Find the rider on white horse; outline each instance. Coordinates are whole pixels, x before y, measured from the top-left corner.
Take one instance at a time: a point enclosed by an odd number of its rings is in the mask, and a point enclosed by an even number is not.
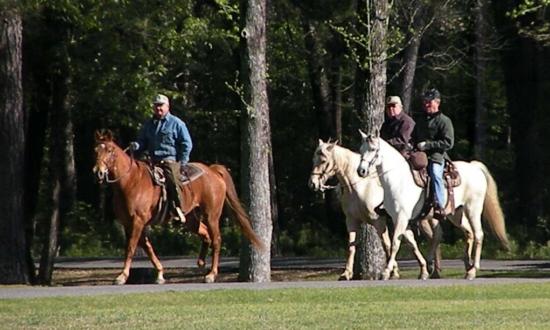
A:
[[[440,93],[435,89],[431,89],[424,93],[423,100],[423,104],[425,115],[418,120],[415,133],[416,133],[417,149],[426,152],[428,159],[428,173],[431,179],[431,184],[434,194],[434,217],[440,220],[444,219],[446,215],[445,208],[445,189],[443,179],[443,175],[447,153],[454,145],[454,129],[451,119],[442,113],[439,108],[441,100]]]
[[[381,127],[380,136],[404,155],[408,154],[412,150],[412,145],[410,144],[413,131],[415,126],[415,122],[409,115],[402,111],[402,103],[399,96],[388,96],[386,103],[386,107],[385,120]]]

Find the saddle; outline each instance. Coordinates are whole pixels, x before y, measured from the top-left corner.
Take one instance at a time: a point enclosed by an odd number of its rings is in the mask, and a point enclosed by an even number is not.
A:
[[[154,184],[161,188],[161,197],[158,202],[157,211],[153,219],[152,224],[164,223],[169,218],[168,214],[170,209],[168,201],[168,194],[166,184],[166,177],[162,167],[150,163],[148,169]],[[180,173],[178,185],[180,189],[184,186],[194,181],[204,174],[204,170],[195,164],[191,163],[180,167]]]
[[[418,187],[423,188],[429,198],[425,198],[425,203],[420,214],[419,218],[425,217],[430,212],[433,207],[433,191],[431,191],[430,178],[428,174],[427,167],[428,162],[426,154],[420,151],[415,151],[409,155],[408,160],[415,183]],[[456,167],[452,161],[448,160],[445,163],[444,173],[443,174],[444,184],[447,189],[448,193],[447,203],[445,207],[448,214],[454,214],[455,207],[454,202],[454,187],[461,185],[461,177]]]

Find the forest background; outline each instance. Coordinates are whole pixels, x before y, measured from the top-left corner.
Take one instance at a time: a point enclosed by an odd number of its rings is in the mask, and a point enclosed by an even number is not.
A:
[[[67,256],[121,255],[125,236],[112,215],[109,187],[98,185],[91,171],[94,161],[94,130],[105,128],[113,130],[118,143],[124,147],[135,138],[142,123],[151,115],[151,99],[158,91],[171,97],[173,113],[187,122],[195,145],[190,160],[228,165],[237,183],[241,177],[242,91],[239,85],[241,17],[238,0],[174,1],[35,0],[18,4],[23,24],[23,103],[25,128],[24,187],[24,221],[28,251],[38,260],[55,234],[57,254]],[[443,94],[441,110],[454,120],[456,142],[450,156],[457,160],[477,159],[485,162],[496,178],[516,257],[548,257],[550,249],[549,167],[550,119],[546,97],[550,94],[550,62],[549,1],[490,0],[396,1],[390,2],[387,60],[387,95],[400,95],[412,117],[421,113],[420,95],[428,88],[436,88]],[[358,55],[369,36],[358,10],[361,0],[280,0],[267,3],[267,62],[272,154],[271,176],[273,235],[272,254],[285,255],[341,256],[346,252],[345,225],[333,191],[321,196],[310,191],[307,186],[314,151],[319,138],[337,140],[346,147],[357,151],[360,141],[356,130],[364,125],[360,117],[361,93],[369,77],[358,73]],[[160,255],[195,254],[199,248],[198,240],[171,226],[151,229],[151,237]],[[223,233],[223,254],[238,255],[241,244],[239,230],[224,220]],[[452,245],[462,234],[446,229],[445,242]],[[15,5],[9,0],[2,6],[2,16],[8,15]],[[59,218],[59,227],[52,228],[52,218]]]

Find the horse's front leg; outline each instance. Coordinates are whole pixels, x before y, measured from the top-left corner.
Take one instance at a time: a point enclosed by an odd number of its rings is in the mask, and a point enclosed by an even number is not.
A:
[[[149,238],[144,235],[143,235],[141,240],[140,241],[140,245],[146,252],[149,258],[157,271],[157,278],[155,282],[157,284],[164,284],[165,280],[163,275],[164,271],[163,272],[163,267],[154,251],[153,247],[149,239]]]
[[[130,269],[133,257],[135,253],[137,245],[142,235],[144,226],[142,222],[135,218],[131,223],[131,228],[126,228],[126,241],[127,239],[126,254],[123,269],[121,273],[117,276],[114,282],[117,285],[121,285],[125,284],[128,279],[130,273]]]
[[[390,256],[385,270],[382,275],[382,280],[388,280],[390,277],[392,269],[397,265],[396,258],[398,252],[400,247],[402,237],[407,227],[408,221],[407,217],[403,215],[399,215],[394,223],[395,227],[393,236]]]
[[[429,274],[427,268],[427,264],[425,259],[419,249],[416,241],[414,237],[414,233],[410,229],[406,229],[404,236],[412,248],[420,267],[420,272],[419,279],[423,280],[427,280],[429,276]]]
[[[353,277],[354,259],[356,251],[356,231],[349,231],[348,234],[348,253],[347,257],[346,266],[344,272],[340,275],[339,280],[351,280]]]
[[[381,219],[377,219],[379,220],[372,222],[377,231],[378,235],[382,242],[386,257],[387,262],[391,253],[391,242],[387,225],[386,221]],[[392,270],[391,277],[393,279],[399,279],[400,277],[398,265],[396,262]]]

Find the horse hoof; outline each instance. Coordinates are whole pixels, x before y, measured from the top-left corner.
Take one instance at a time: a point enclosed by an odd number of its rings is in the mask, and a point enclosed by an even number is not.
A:
[[[388,271],[384,271],[382,274],[382,275],[381,279],[385,281],[390,279],[390,273]]]
[[[348,281],[352,279],[353,275],[346,272],[344,273],[343,273],[339,276],[338,280],[341,281]]]
[[[162,277],[160,277],[156,279],[155,284],[157,284],[161,285],[166,283],[166,280]]]
[[[210,274],[206,276],[205,275],[204,282],[207,283],[214,283],[215,281],[215,275],[211,274]]]
[[[124,285],[126,283],[127,279],[127,278],[124,274],[120,274],[114,281],[113,284],[116,285]]]
[[[205,262],[204,260],[200,260],[200,258],[197,262],[197,265],[199,269],[203,269],[204,268],[206,263]]]
[[[435,272],[431,273],[430,278],[433,279],[440,279],[441,277],[441,276],[438,271],[433,271]]]
[[[400,279],[400,275],[399,273],[395,273],[395,272],[391,275],[390,279],[395,280],[396,280]]]
[[[426,271],[425,273],[421,273],[419,276],[419,279],[424,281],[428,279],[429,277],[429,275]]]
[[[428,262],[427,265],[427,270],[429,274],[433,274],[435,270],[434,263],[432,262]]]
[[[470,281],[475,279],[476,277],[476,276],[475,272],[467,272],[465,275],[465,279]]]

